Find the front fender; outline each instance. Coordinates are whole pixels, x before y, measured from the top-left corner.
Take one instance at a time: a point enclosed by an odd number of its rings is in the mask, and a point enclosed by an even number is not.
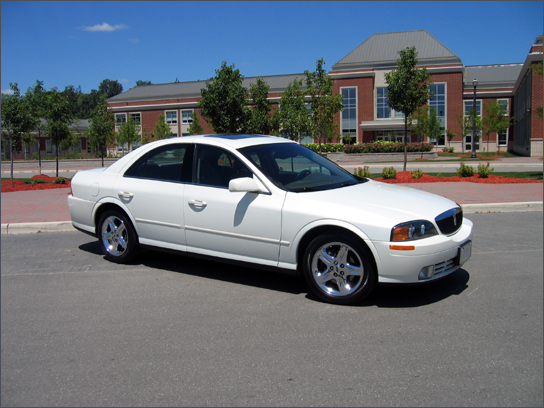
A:
[[[290,269],[296,269],[299,249],[306,250],[300,247],[309,243],[307,238],[314,235],[319,230],[325,228],[333,228],[342,229],[350,232],[361,239],[367,246],[373,255],[378,272],[381,268],[381,263],[378,251],[373,243],[367,235],[360,229],[354,225],[347,222],[335,219],[322,219],[313,221],[305,225],[298,231],[290,242],[282,237],[282,244],[280,248],[280,253],[278,266]]]

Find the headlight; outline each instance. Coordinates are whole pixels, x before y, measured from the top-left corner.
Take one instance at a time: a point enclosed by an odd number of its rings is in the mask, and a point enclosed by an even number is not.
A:
[[[416,220],[399,224],[394,227],[391,232],[391,241],[403,241],[416,240],[424,238],[435,235],[439,235],[435,227],[431,222],[423,220]]]

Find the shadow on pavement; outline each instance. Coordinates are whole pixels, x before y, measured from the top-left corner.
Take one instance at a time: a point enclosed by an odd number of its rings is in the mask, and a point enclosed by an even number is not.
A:
[[[288,293],[297,295],[303,293],[307,293],[306,298],[313,301],[325,303],[310,292],[303,278],[266,270],[201,259],[182,254],[177,254],[154,251],[147,251],[128,265],[140,265],[150,268],[163,270],[227,282]],[[380,286],[367,298],[356,307],[406,308],[423,306],[441,301],[453,295],[459,295],[467,288],[470,275],[466,270],[461,269],[439,280],[426,283],[410,285],[386,285]],[[78,246],[81,250],[101,257],[104,262],[109,262],[102,254],[97,240]]]

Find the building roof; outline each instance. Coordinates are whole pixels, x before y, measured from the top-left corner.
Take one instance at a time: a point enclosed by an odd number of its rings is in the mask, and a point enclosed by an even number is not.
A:
[[[175,98],[188,98],[201,97],[201,89],[206,87],[210,80],[201,81],[179,82],[137,86],[108,99],[110,103],[133,101],[164,99]],[[291,82],[296,79],[298,80],[306,78],[304,74],[286,74],[288,75],[260,76],[269,87],[269,92],[283,92]],[[248,89],[252,83],[254,85],[259,77],[247,77],[242,80],[242,85]]]
[[[388,33],[374,34],[338,62],[332,66],[333,71],[363,68],[370,68],[386,66],[395,66],[396,62],[399,57],[399,51],[409,47],[415,46],[418,54],[418,65],[453,64],[461,64],[461,59],[425,30],[420,30],[416,31],[409,31]]]
[[[514,87],[522,69],[523,65],[522,63],[518,63],[514,64],[493,65],[471,66],[465,67],[464,86],[472,88],[473,87],[472,82],[475,78],[478,82],[478,88],[485,87]]]

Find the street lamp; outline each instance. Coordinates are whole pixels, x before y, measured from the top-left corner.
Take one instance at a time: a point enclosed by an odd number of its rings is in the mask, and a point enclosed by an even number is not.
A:
[[[476,116],[477,112],[476,107],[476,90],[478,82],[475,78],[472,82],[473,82],[474,93],[473,96],[473,121],[472,142],[472,149],[471,158],[476,158]]]

